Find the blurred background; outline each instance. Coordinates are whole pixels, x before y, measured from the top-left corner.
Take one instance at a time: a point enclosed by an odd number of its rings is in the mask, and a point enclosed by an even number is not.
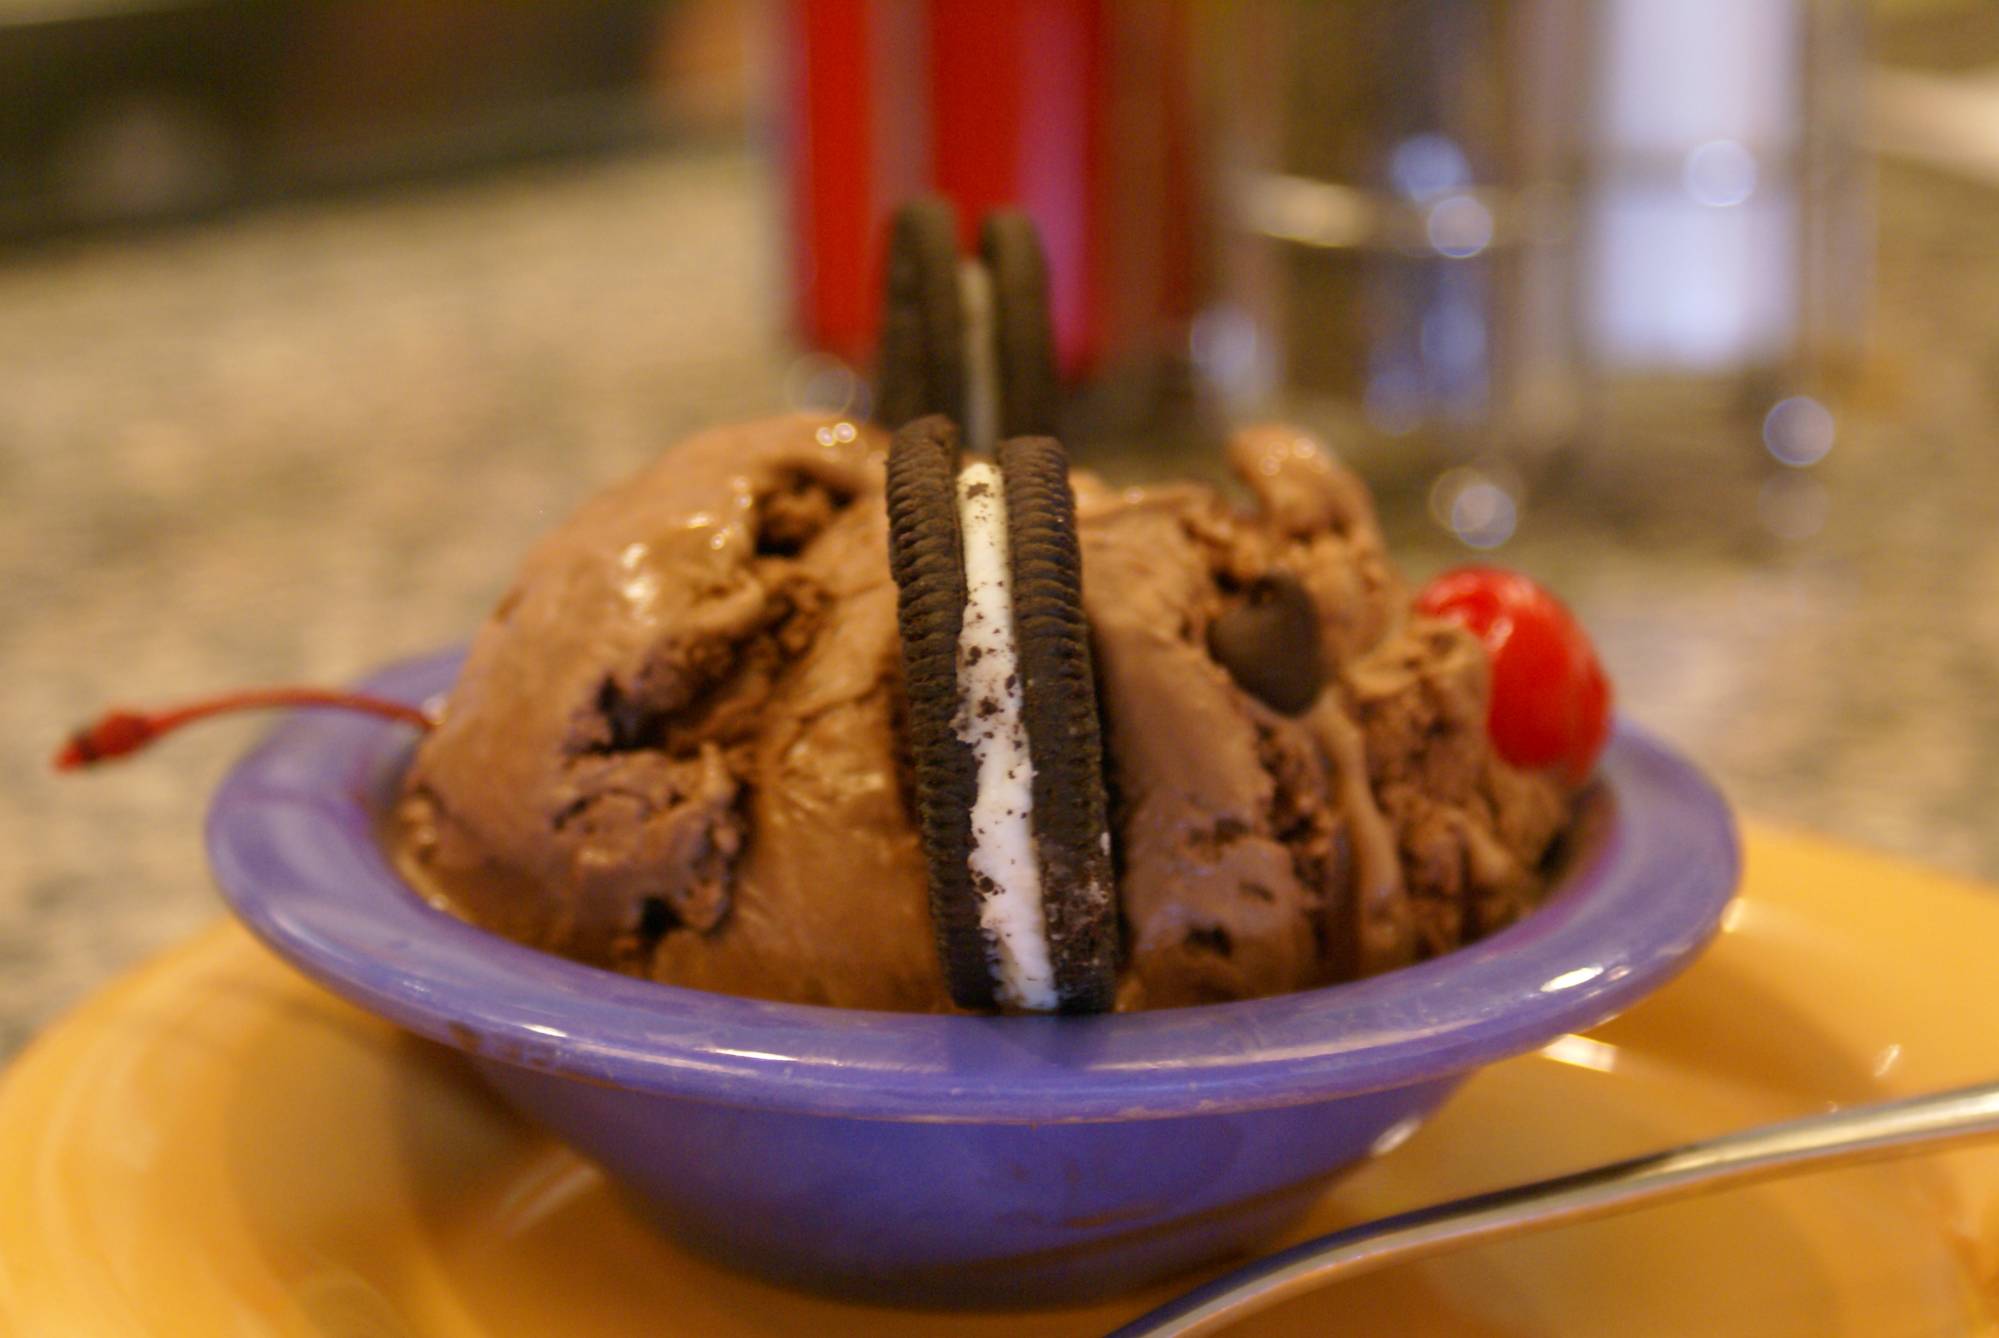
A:
[[[1986,0],[1263,0],[1241,5],[1150,0],[810,0],[477,4],[0,0],[0,1058],[97,981],[218,914],[199,846],[205,796],[259,723],[218,723],[129,766],[59,781],[44,760],[67,729],[112,702],[147,704],[258,681],[334,682],[469,634],[533,536],[693,427],[797,404],[865,411],[883,214],[910,191],[942,188],[967,208],[1021,200],[1048,237],[1069,400],[1065,436],[1086,464],[1120,479],[1216,471],[1229,424],[1281,414],[1318,430],[1370,478],[1409,576],[1487,556],[1546,579],[1595,631],[1625,710],[1692,752],[1747,812],[1998,879],[1999,442],[1999,5]]]

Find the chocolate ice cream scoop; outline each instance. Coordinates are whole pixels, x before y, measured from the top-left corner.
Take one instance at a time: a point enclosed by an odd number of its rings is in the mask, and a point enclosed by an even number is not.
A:
[[[1493,756],[1484,728],[1489,680],[1481,646],[1460,627],[1411,616],[1362,485],[1307,434],[1275,426],[1247,429],[1230,444],[1230,463],[1258,501],[1246,511],[1207,488],[1081,489],[1079,530],[1113,794],[1120,902],[1129,933],[1120,1007],[1215,1001],[1318,985],[1391,968],[1450,948],[1525,911],[1541,885],[1535,869],[1568,815],[1568,792],[1552,778],[1513,771]],[[1251,592],[1274,584],[1309,599],[1316,646],[1300,646],[1296,594],[1253,649],[1228,630]],[[1321,685],[1308,702],[1306,664],[1316,657]]]
[[[878,431],[840,419],[792,416],[715,430],[673,447],[653,468],[593,501],[536,547],[476,640],[438,728],[420,745],[406,781],[397,845],[412,876],[463,915],[534,945],[675,984],[805,1002],[901,1009],[951,1008],[933,936],[927,871],[916,819]],[[1231,444],[1231,460],[1257,500],[1248,508],[1197,484],[1115,490],[1074,475],[1082,596],[1102,718],[1116,897],[1124,938],[1119,1008],[1239,999],[1347,979],[1447,950],[1524,912],[1540,891],[1540,861],[1569,814],[1570,791],[1557,776],[1514,770],[1495,756],[1484,729],[1489,670],[1482,646],[1459,626],[1412,615],[1359,483],[1306,435],[1260,427]],[[1273,584],[1303,592],[1311,607],[1320,685],[1310,703],[1273,702],[1217,656],[1213,627]]]
[[[593,501],[536,547],[474,644],[440,727],[415,756],[401,809],[407,863],[474,919],[524,941],[601,964],[705,988],[850,1006],[937,1008],[945,997],[930,934],[922,862],[903,792],[900,673],[882,505],[881,436],[867,424],[795,415],[706,432],[674,449],[647,473]]]

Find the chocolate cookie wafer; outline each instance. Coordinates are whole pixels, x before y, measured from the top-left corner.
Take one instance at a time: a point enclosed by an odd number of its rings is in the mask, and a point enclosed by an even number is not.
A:
[[[932,198],[912,202],[899,208],[891,219],[874,416],[891,430],[927,414],[942,413],[961,423],[966,417],[966,352],[955,211],[947,201]]]
[[[1014,439],[1001,444],[998,463],[975,461],[958,468],[955,427],[940,417],[909,424],[890,446],[888,498],[918,803],[940,951],[954,1000],[965,1006],[1080,1012],[1109,1008],[1114,990],[1116,926],[1099,726],[1080,591],[1080,565],[1065,455],[1053,439]]]
[[[992,336],[998,380],[998,437],[1049,436],[1055,433],[1058,392],[1046,263],[1038,231],[1025,213],[1010,210],[989,212],[981,226],[980,255],[993,292]]]
[[[1004,489],[1016,650],[1022,685],[1022,714],[1032,766],[1031,817],[1043,895],[1044,915],[1056,985],[1065,1012],[1105,1011],[1112,1007],[1117,955],[1116,914],[1100,725],[1087,628],[1081,605],[1081,566],[1066,452],[1052,437],[1016,437],[1000,443],[997,454]]]

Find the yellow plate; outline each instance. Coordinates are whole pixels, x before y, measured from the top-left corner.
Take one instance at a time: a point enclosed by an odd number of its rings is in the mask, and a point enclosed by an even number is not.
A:
[[[82,1338],[100,1334],[473,1335],[1096,1333],[1167,1297],[1172,1287],[1096,1307],[1028,1316],[920,1314],[833,1303],[771,1287],[687,1257],[649,1231],[587,1166],[505,1111],[449,1052],[406,1037],[302,981],[232,926],[222,926],[116,984],[38,1042],[0,1085],[0,1332]],[[1716,945],[1688,975],[1612,1025],[1482,1073],[1408,1144],[1345,1181],[1299,1234],[1760,1121],[1999,1076],[1999,894],[1790,834],[1751,831],[1745,892]],[[1750,1189],[1477,1250],[1321,1291],[1244,1327],[1252,1333],[1931,1335],[1999,1332],[1999,1148]]]

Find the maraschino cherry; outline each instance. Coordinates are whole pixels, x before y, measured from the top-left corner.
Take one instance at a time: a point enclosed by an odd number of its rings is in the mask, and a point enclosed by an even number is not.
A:
[[[1502,759],[1523,769],[1557,769],[1572,784],[1587,779],[1609,733],[1611,690],[1591,641],[1568,609],[1544,588],[1526,576],[1502,569],[1473,566],[1444,572],[1419,591],[1414,604],[1419,612],[1461,623],[1485,644],[1492,663],[1491,700],[1487,731]]]
[[[280,686],[237,691],[158,711],[144,712],[120,708],[110,710],[93,723],[72,733],[51,759],[58,771],[71,771],[129,755],[182,726],[204,718],[241,710],[275,708],[332,708],[371,714],[429,731],[437,722],[422,710],[404,703],[352,692],[308,687]]]

